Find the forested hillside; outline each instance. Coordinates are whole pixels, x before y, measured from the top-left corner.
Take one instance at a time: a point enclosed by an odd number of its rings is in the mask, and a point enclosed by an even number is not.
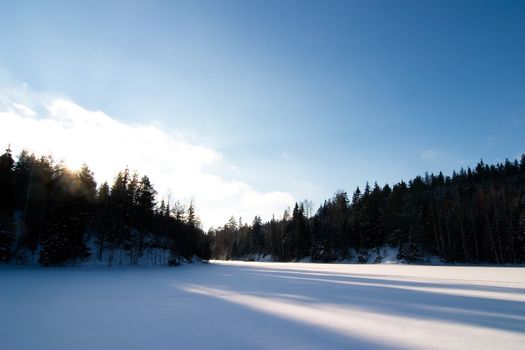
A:
[[[283,217],[264,223],[257,216],[251,225],[238,223],[233,217],[222,227],[212,232],[214,257],[220,259],[248,258],[268,254],[281,261],[295,261],[311,255],[312,260],[325,262],[348,258],[353,258],[360,262],[378,262],[382,260],[379,247],[388,246],[399,249],[398,259],[408,262],[423,261],[424,256],[437,255],[447,262],[512,264],[525,262],[525,156],[521,156],[521,162],[516,161],[488,166],[481,161],[474,169],[461,170],[445,177],[442,173],[415,177],[407,183],[402,181],[391,186],[366,185],[364,189],[357,188],[351,198],[342,190],[323,203],[314,215],[309,215],[312,202],[297,203],[293,209],[285,211]],[[377,249],[375,260],[370,261],[369,252]]]
[[[20,264],[36,262],[46,266],[80,262],[89,258],[109,265],[122,263],[137,264],[146,259],[150,265],[165,264],[177,264],[184,258],[189,259],[195,256],[205,259],[209,258],[209,243],[199,224],[193,205],[186,208],[179,203],[172,204],[163,202],[157,203],[156,192],[147,176],[141,176],[126,169],[118,173],[112,185],[104,183],[97,187],[93,174],[86,164],[77,171],[71,171],[62,164],[54,161],[51,156],[38,158],[24,150],[15,161],[9,148],[0,158],[0,262],[14,261]]]
[[[351,198],[343,190],[324,202],[314,214],[311,201],[304,201],[285,211],[281,218],[264,222],[258,216],[249,224],[231,218],[223,227],[212,229],[206,235],[201,229],[193,204],[185,207],[179,203],[158,202],[156,192],[147,176],[140,176],[125,169],[117,174],[112,184],[104,183],[98,187],[87,164],[77,171],[72,171],[49,156],[38,158],[24,150],[15,161],[9,148],[0,158],[0,262],[37,263],[48,266],[80,262],[87,259],[108,264],[139,264],[146,259],[150,265],[179,263],[184,258],[244,259],[267,255],[278,261],[297,261],[309,256],[315,261],[327,262],[352,258],[359,262],[382,262],[380,247],[391,247],[398,250],[397,259],[409,262],[419,262],[431,255],[440,257],[446,262],[512,264],[525,262],[525,155],[518,161],[489,165],[480,162],[474,169],[463,169],[448,176],[432,174],[381,187],[377,184],[356,189]],[[371,251],[377,252],[371,259]]]

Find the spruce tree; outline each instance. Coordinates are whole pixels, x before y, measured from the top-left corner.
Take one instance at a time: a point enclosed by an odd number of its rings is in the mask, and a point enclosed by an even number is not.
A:
[[[10,148],[8,148],[3,155],[0,156],[0,263],[7,262],[11,259],[12,250],[12,246],[14,239],[14,190],[14,181],[13,177],[14,165],[14,161],[12,157]]]
[[[259,216],[255,216],[255,217],[252,224],[252,230],[253,244],[255,251],[255,253],[259,254],[261,253],[264,246],[264,238],[262,230],[262,221],[260,217]]]

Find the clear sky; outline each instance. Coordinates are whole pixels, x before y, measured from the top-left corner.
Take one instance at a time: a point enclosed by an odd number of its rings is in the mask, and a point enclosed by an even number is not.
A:
[[[426,0],[342,1],[38,1],[0,1],[0,100],[3,113],[0,117],[0,143],[58,153],[58,157],[69,157],[48,142],[64,137],[73,143],[81,138],[66,136],[69,124],[80,125],[101,110],[105,119],[97,119],[99,129],[115,131],[131,144],[135,135],[145,135],[142,144],[166,148],[152,164],[147,157],[153,150],[146,147],[141,161],[125,158],[127,165],[151,176],[161,192],[169,191],[175,197],[194,198],[205,226],[221,224],[231,215],[253,218],[259,202],[264,219],[295,200],[312,199],[316,205],[340,188],[350,192],[367,181],[383,184],[411,178],[426,171],[451,173],[453,169],[474,165],[482,158],[489,163],[513,159],[525,151],[525,1],[430,1]],[[89,138],[75,148],[88,160],[97,159],[119,139],[104,140],[92,134],[93,143],[101,143],[90,155]],[[55,134],[27,140],[21,135],[29,128],[42,131],[53,119]],[[161,173],[184,180],[188,183],[167,185]],[[110,173],[102,168],[112,159],[93,167],[97,174]],[[175,177],[185,172],[184,162],[190,162],[191,173]],[[160,155],[180,165],[168,167]],[[211,197],[203,192],[223,188]],[[83,114],[83,122],[73,119]],[[199,186],[196,180],[209,184]]]

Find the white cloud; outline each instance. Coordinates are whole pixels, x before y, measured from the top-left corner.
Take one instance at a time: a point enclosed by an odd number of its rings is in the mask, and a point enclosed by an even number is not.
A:
[[[242,216],[245,221],[251,221],[255,215],[261,215],[265,219],[269,219],[273,213],[279,215],[284,208],[293,204],[294,198],[288,193],[278,191],[263,193],[242,182],[229,180],[210,171],[210,167],[222,164],[222,155],[214,149],[193,144],[189,142],[181,135],[151,124],[128,124],[117,120],[100,111],[90,111],[65,98],[52,98],[32,93],[24,94],[18,91],[9,99],[4,97],[0,103],[0,143],[11,144],[13,150],[16,154],[23,148],[42,154],[52,153],[56,159],[63,160],[69,166],[76,169],[85,161],[95,173],[98,182],[107,181],[111,183],[116,173],[127,166],[143,175],[148,175],[161,195],[170,194],[172,199],[187,201],[194,198],[199,213],[205,227],[223,225],[231,215]]]
[[[30,108],[22,104],[18,103],[14,102],[16,103],[12,103],[12,106],[16,112],[17,112],[21,115],[27,117],[35,117],[37,113]]]

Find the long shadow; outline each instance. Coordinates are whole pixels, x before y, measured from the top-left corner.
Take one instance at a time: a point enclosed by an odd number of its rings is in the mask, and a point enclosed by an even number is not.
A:
[[[0,329],[4,330],[1,349],[19,350],[56,349],[126,349],[130,350],[149,349],[347,349],[402,349],[395,345],[354,335],[342,333],[258,311],[249,307],[229,302],[216,297],[189,293],[184,288],[182,282],[205,284],[207,280],[218,283],[222,279],[221,274],[231,271],[243,282],[249,276],[238,270],[218,269],[211,265],[179,269],[163,269],[147,271],[109,270],[82,273],[66,270],[57,271],[61,278],[56,278],[53,271],[43,270],[37,276],[13,274],[9,279],[16,284],[27,280],[34,282],[20,289],[34,288],[50,277],[52,285],[43,291],[43,299],[33,299],[34,289],[17,299],[15,294],[0,292]],[[98,287],[101,282],[108,284],[109,290]],[[160,290],[157,294],[147,287],[153,282],[152,287]],[[125,290],[111,291],[120,286],[126,286]]]
[[[0,329],[5,330],[0,348],[11,349],[144,349],[148,348],[165,349],[276,349],[351,349],[401,348],[379,336],[383,330],[377,329],[378,339],[346,333],[297,319],[291,319],[235,302],[235,294],[257,296],[259,300],[273,299],[313,309],[320,305],[397,316],[419,320],[433,320],[517,333],[521,336],[525,333],[525,302],[454,294],[453,286],[465,288],[460,284],[405,281],[401,277],[379,278],[375,275],[348,275],[337,273],[298,274],[296,270],[233,265],[211,265],[189,266],[180,269],[120,270],[86,271],[79,273],[78,269],[60,270],[61,278],[56,278],[53,271],[42,270],[35,274],[22,271],[4,272],[3,281],[8,281],[13,290],[0,289]],[[189,292],[185,286],[189,284],[218,289],[231,295],[224,297]],[[450,288],[452,294],[438,293],[424,288]],[[35,293],[38,289],[36,294],[49,300],[30,299]],[[28,329],[32,337],[26,335]]]
[[[349,334],[345,334],[302,322],[288,319],[257,310],[244,305],[228,301],[212,295],[195,294],[193,298],[199,298],[199,302],[195,303],[199,309],[205,310],[206,319],[200,326],[205,338],[209,327],[218,326],[222,334],[219,338],[217,343],[208,342],[206,348],[223,349],[362,349],[402,349],[404,348],[391,343],[383,342],[379,339],[371,339]]]
[[[392,285],[432,288],[442,288],[462,290],[481,291],[509,293],[525,295],[525,288],[491,286],[486,285],[458,283],[456,284],[447,282],[442,283],[422,282],[403,280],[409,276],[399,275],[380,275],[376,274],[372,275],[362,274],[346,274],[325,272],[321,272],[314,270],[308,270],[302,269],[299,271],[291,269],[286,269],[282,268],[276,269],[266,269],[246,268],[247,271],[255,272],[268,273],[272,272],[277,273],[285,273],[299,275],[316,276],[323,277],[347,279],[355,281],[359,280],[366,284],[372,281],[379,283],[378,281],[387,281]]]
[[[385,315],[408,316],[415,319],[428,320],[436,320],[502,330],[525,334],[525,303],[520,301],[452,294],[453,292],[442,293],[430,290],[424,290],[424,288],[443,288],[453,290],[473,290],[518,293],[519,288],[503,288],[491,289],[486,286],[469,286],[461,284],[416,282],[392,279],[385,279],[337,274],[333,277],[322,272],[322,279],[315,275],[301,275],[292,269],[255,269],[251,267],[231,266],[223,266],[225,272],[229,270],[237,278],[241,277],[244,281],[241,285],[237,280],[234,286],[228,283],[228,278],[215,284],[207,285],[220,289],[272,298],[299,300],[304,303],[338,305],[343,308],[355,308],[374,312]],[[300,295],[296,295],[298,290],[302,291]],[[419,287],[414,291],[413,287]]]

